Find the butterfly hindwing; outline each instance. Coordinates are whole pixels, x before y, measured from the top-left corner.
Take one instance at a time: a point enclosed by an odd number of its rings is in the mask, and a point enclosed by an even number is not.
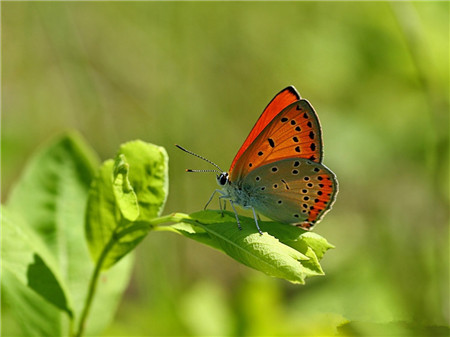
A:
[[[320,122],[313,108],[308,101],[302,99],[291,104],[278,113],[264,129],[259,134],[239,158],[234,167],[230,172],[231,181],[235,181],[240,179],[258,167],[269,163],[288,158],[300,158],[307,159],[313,162],[321,163],[322,159],[322,142]]]
[[[274,220],[292,224],[299,223],[304,228],[311,228],[332,207],[337,191],[337,182],[334,174],[322,164],[305,159],[290,158],[261,166],[250,172],[242,181],[242,188],[247,191],[255,201],[253,205],[256,211]]]

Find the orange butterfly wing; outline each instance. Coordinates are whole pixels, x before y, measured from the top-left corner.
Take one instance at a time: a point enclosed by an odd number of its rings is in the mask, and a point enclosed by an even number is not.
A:
[[[258,130],[259,134],[253,139],[251,144],[247,145],[243,152],[233,163],[230,169],[230,181],[234,182],[240,178],[245,176],[254,169],[263,165],[280,160],[291,158],[303,158],[318,163],[322,163],[322,139],[320,123],[318,118],[313,108],[308,101],[301,99],[289,105],[271,119],[271,120],[262,130]],[[254,128],[250,134],[254,134]],[[260,118],[264,118],[264,114]]]
[[[289,86],[278,93],[266,107],[249,134],[233,160],[229,172],[231,172],[241,156],[253,142],[264,128],[272,121],[274,117],[278,114],[285,108],[292,103],[297,101],[301,98],[299,94],[293,86]]]

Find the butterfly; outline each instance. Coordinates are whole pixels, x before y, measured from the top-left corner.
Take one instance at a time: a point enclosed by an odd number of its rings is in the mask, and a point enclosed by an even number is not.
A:
[[[276,221],[294,225],[309,231],[330,210],[338,191],[338,184],[335,174],[322,163],[323,155],[322,133],[318,116],[309,102],[301,98],[294,86],[289,86],[278,93],[266,107],[231,163],[230,169],[226,172],[213,162],[178,145],[181,150],[200,158],[215,166],[218,170],[186,170],[190,172],[217,172],[216,181],[222,188],[214,191],[205,207],[209,204],[216,192],[220,194],[219,199],[229,200],[235,215],[239,229],[241,229],[239,218],[235,205],[252,210],[257,230],[262,234],[258,224],[257,212]]]

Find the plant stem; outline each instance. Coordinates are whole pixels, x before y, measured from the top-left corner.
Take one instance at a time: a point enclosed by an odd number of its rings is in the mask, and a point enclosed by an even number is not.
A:
[[[75,316],[71,315],[69,317],[69,336],[73,336],[74,332],[74,330],[73,332],[75,322],[74,321],[74,317]]]
[[[114,246],[116,240],[113,235],[104,248],[96,264],[89,286],[89,290],[84,306],[80,320],[77,333],[74,335],[77,337],[81,337],[83,334],[87,317],[89,313],[92,302],[96,289],[99,277],[103,263],[110,249]]]
[[[131,232],[139,229],[146,228],[150,229],[154,226],[164,223],[169,222],[179,222],[189,217],[187,214],[179,213],[173,213],[168,215],[155,218],[151,220],[146,222],[146,226],[131,227],[129,230],[125,230],[112,235],[110,239],[103,249],[96,264],[92,277],[89,284],[89,288],[88,292],[78,326],[78,330],[74,336],[77,337],[81,337],[83,334],[86,322],[92,303],[101,271],[103,263],[106,257],[111,249],[116,243],[119,238]]]
[[[189,215],[182,213],[172,213],[168,215],[155,218],[147,222],[153,226],[168,222],[176,222],[176,223],[180,222],[185,219],[189,219]]]

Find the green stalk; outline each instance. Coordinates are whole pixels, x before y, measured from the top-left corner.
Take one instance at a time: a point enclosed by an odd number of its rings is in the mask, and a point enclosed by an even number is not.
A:
[[[113,235],[104,248],[98,260],[93,273],[89,286],[89,290],[84,306],[80,320],[77,333],[74,335],[77,337],[81,337],[83,334],[87,317],[89,313],[96,289],[99,277],[103,263],[110,249],[114,246],[116,240]]]
[[[96,290],[103,263],[109,252],[115,244],[117,240],[133,231],[142,229],[144,228],[149,230],[160,224],[168,222],[179,222],[189,217],[188,215],[181,213],[171,213],[173,214],[155,218],[139,225],[133,226],[112,235],[107,244],[105,245],[97,262],[91,279],[89,285],[89,289],[79,323],[77,333],[73,336],[77,337],[81,337],[83,334],[86,322]]]
[[[177,223],[190,218],[189,215],[182,213],[172,213],[168,215],[155,218],[147,222],[151,225],[154,226],[164,223],[169,222],[173,222]]]

